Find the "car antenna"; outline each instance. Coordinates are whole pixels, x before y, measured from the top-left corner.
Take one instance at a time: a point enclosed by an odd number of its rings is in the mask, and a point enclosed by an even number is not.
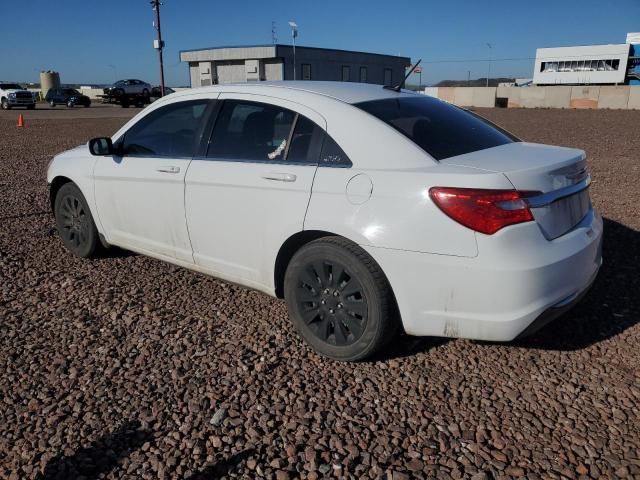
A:
[[[419,59],[413,66],[409,72],[408,72],[404,78],[401,83],[395,86],[384,86],[383,88],[396,91],[396,92],[400,92],[401,90],[405,85],[405,83],[408,78],[418,66],[420,63],[422,59]]]

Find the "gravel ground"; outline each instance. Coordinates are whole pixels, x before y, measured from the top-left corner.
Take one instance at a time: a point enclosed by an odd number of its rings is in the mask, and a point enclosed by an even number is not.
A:
[[[361,364],[342,364],[318,358],[291,330],[282,301],[131,253],[113,252],[107,257],[86,262],[68,255],[56,235],[48,205],[45,171],[51,155],[95,136],[113,133],[125,118],[29,120],[25,129],[16,129],[14,117],[0,117],[0,386],[0,478],[177,478],[198,479],[226,477],[307,478],[339,477],[360,478],[640,478],[640,261],[640,166],[638,162],[640,111],[479,110],[483,114],[527,140],[580,147],[587,151],[593,176],[592,197],[606,220],[605,263],[589,296],[571,312],[525,342],[496,344],[457,340],[400,338],[381,358]]]

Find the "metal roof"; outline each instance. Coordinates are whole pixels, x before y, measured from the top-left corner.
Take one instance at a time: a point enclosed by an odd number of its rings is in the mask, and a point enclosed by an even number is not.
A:
[[[179,57],[182,53],[206,51],[210,50],[229,49],[266,48],[271,47],[293,49],[292,45],[286,44],[278,43],[276,44],[264,44],[242,45],[226,45],[192,49],[184,49],[179,51]],[[296,45],[295,49],[328,51],[348,53],[363,55],[371,55],[383,57],[388,57],[405,60],[410,63],[410,57],[405,57],[398,55],[386,54],[371,52],[330,48],[316,47]]]

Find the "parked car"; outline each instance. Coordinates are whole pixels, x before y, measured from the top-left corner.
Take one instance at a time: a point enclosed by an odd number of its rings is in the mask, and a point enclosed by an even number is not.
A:
[[[76,89],[70,88],[52,88],[54,89],[49,89],[45,97],[45,101],[48,102],[51,107],[55,107],[57,105],[63,104],[70,108],[71,108],[77,105],[81,105],[88,108],[91,104],[91,101],[89,97],[80,93]]]
[[[161,98],[162,97],[161,92],[161,88],[160,86],[156,86],[152,88],[151,93],[151,97],[157,98]],[[169,87],[165,86],[164,90],[164,96],[166,96],[175,92],[176,91]]]
[[[92,257],[103,245],[115,245],[286,299],[293,326],[317,352],[337,360],[359,360],[381,349],[402,328],[407,334],[508,341],[533,331],[573,306],[586,292],[600,268],[603,222],[590,203],[585,153],[580,150],[524,142],[473,113],[423,95],[364,84],[329,82],[287,82],[268,84],[207,87],[173,94],[146,108],[114,134],[56,156],[48,168],[51,203],[62,242],[75,256]]]
[[[110,87],[103,89],[104,94],[114,96],[116,97],[124,95],[141,95],[146,97],[150,96],[152,88],[150,84],[136,79],[128,79],[126,80],[121,80],[116,82]]]
[[[34,109],[36,104],[36,100],[33,93],[23,88],[21,85],[13,83],[0,83],[0,105],[2,109],[7,110],[16,107],[25,107],[28,109]]]

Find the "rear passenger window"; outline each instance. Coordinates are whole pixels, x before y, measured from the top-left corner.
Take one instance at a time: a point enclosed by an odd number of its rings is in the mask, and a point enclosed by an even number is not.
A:
[[[187,158],[193,157],[195,138],[201,123],[202,118],[209,101],[204,100],[174,103],[156,110],[145,117],[129,129],[124,135],[123,148],[125,156],[141,156]]]
[[[292,136],[286,160],[290,162],[312,163],[316,164],[318,161],[324,131],[313,122],[302,115],[298,115]]]
[[[339,167],[348,167],[352,166],[352,163],[348,157],[338,144],[325,132],[320,159],[320,166]]]
[[[218,116],[210,141],[206,157],[212,158],[263,161],[283,161],[285,157],[295,113],[289,110],[272,105],[259,103],[234,100],[226,100]]]

